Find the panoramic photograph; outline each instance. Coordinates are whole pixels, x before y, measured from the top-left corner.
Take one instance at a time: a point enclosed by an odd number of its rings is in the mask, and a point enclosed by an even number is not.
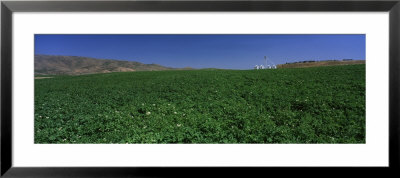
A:
[[[103,34],[36,34],[35,39],[34,65],[34,144],[40,144],[366,144],[366,42],[364,34]]]

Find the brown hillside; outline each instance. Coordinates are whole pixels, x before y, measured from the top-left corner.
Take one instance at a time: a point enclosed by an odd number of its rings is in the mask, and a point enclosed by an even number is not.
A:
[[[283,64],[277,65],[277,68],[300,68],[313,67],[326,66],[343,65],[361,64],[365,64],[365,60],[356,60],[342,61],[334,60],[336,61],[331,60],[333,61],[319,61],[313,62],[299,63],[295,63]]]
[[[60,74],[73,75],[88,74],[99,73],[120,72],[143,71],[152,71],[167,70],[178,69],[163,66],[156,64],[144,64],[139,62],[104,59],[100,59],[84,57],[74,56],[64,56],[42,55],[35,55],[34,67],[35,75],[56,75]]]

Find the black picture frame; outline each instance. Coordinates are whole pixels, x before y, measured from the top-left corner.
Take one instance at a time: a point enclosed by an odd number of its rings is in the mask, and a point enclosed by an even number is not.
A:
[[[263,1],[1,1],[1,8],[1,129],[1,176],[8,177],[113,177],[176,176],[183,173],[187,173],[199,175],[211,175],[210,171],[226,174],[255,174],[260,173],[264,175],[266,170],[281,174],[292,173],[308,173],[310,169],[287,168],[296,170],[295,172],[283,170],[277,167],[249,168],[210,168],[195,168],[139,167],[95,167],[85,168],[81,167],[69,168],[21,168],[12,166],[12,44],[12,24],[13,12],[89,12],[130,11],[152,11],[169,12],[200,11],[204,12],[221,11],[291,11],[302,12],[317,11],[376,12],[389,12],[389,126],[389,167],[366,168],[356,167],[345,169],[364,172],[370,170],[390,171],[399,168],[399,138],[400,129],[399,124],[400,112],[400,88],[399,84],[400,78],[400,0],[365,0],[361,1],[349,0],[304,0],[300,1],[280,0],[265,0]],[[329,170],[330,174],[338,174],[338,172]],[[330,169],[328,168],[316,168],[320,169]]]

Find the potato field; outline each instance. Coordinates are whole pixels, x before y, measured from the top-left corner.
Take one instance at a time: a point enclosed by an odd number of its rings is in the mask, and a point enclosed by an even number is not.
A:
[[[275,143],[366,143],[365,86],[366,81],[365,64],[354,65],[268,70],[220,70],[214,69],[122,72],[73,76],[62,75],[49,78],[35,79],[35,90],[34,139],[35,143],[54,143],[71,144],[94,143],[119,143],[124,144],[159,143]]]

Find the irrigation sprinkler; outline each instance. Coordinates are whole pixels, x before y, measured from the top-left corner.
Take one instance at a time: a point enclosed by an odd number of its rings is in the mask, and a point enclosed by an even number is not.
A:
[[[265,61],[265,65],[262,64],[260,65],[261,66],[257,65],[253,68],[257,70],[260,69],[275,69],[277,68],[275,64],[273,63],[275,62],[273,62],[269,60],[266,59],[268,59],[267,56],[264,56]],[[268,61],[270,61],[271,64],[272,62],[272,65],[268,65]]]

